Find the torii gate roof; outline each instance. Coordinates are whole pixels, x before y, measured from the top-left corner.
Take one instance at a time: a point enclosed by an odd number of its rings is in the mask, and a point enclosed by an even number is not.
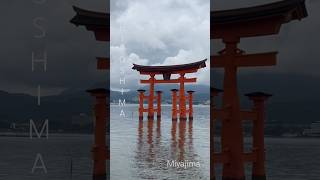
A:
[[[288,22],[292,20],[301,19],[307,17],[307,11],[305,5],[305,0],[283,0],[278,2],[257,6],[252,7],[235,9],[229,10],[213,11],[211,14],[211,25],[220,25],[234,23],[239,23],[243,22],[254,21],[262,19],[277,17],[286,17],[284,22]]]
[[[305,4],[305,0],[283,0],[278,2],[257,6],[245,8],[226,10],[212,11],[210,15],[211,17],[211,38],[215,39],[222,38],[232,35],[239,37],[249,37],[270,35],[279,33],[280,28],[282,24],[287,23],[293,20],[299,20],[304,18],[308,16]]]
[[[92,31],[95,33],[96,40],[101,41],[110,41],[110,14],[101,12],[90,11],[73,6],[73,8],[76,13],[76,15],[72,18],[70,22],[75,25],[78,26],[85,26],[87,30]]]
[[[110,20],[109,22],[110,16],[110,14],[106,13],[91,11],[79,8],[75,6],[73,6],[74,11],[77,13],[76,15],[70,22],[76,25],[76,26],[83,25],[88,27],[93,26],[97,28],[108,28],[109,30]]]
[[[101,41],[110,41],[110,26],[109,28],[110,22],[110,14],[106,13],[91,11],[79,8],[75,6],[73,6],[73,8],[76,13],[76,15],[69,21],[73,24],[77,26],[85,26],[87,30],[95,32],[95,36],[96,40]],[[99,57],[98,56],[98,61],[97,68],[102,70],[109,69],[110,64],[109,63],[109,58]]]
[[[160,66],[146,66],[134,64],[133,65],[132,69],[139,71],[139,72],[144,74],[146,73],[165,74],[172,74],[182,72],[182,71],[187,72],[195,72],[199,69],[206,67],[206,63],[204,63],[208,60],[206,59],[200,61],[187,64],[176,65]]]

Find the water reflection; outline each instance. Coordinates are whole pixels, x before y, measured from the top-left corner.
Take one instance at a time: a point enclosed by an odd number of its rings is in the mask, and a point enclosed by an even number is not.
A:
[[[180,167],[168,167],[167,161],[186,162],[199,162],[198,157],[194,151],[193,142],[193,121],[171,121],[171,130],[163,130],[167,134],[162,135],[161,123],[170,123],[170,121],[162,122],[160,118],[157,120],[148,120],[144,121],[140,120],[138,125],[137,146],[136,154],[134,160],[134,165],[136,170],[137,178],[138,179],[190,179],[190,177],[198,178],[202,178],[204,177],[201,171],[201,167],[190,167],[186,168]],[[163,127],[169,127],[167,124],[166,126]]]

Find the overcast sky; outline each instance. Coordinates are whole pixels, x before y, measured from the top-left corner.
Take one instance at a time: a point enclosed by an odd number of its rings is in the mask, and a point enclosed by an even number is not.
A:
[[[72,8],[73,5],[86,9],[101,11],[106,11],[108,3],[104,0],[48,0],[41,4],[33,3],[41,0],[2,0],[0,3],[0,10],[1,14],[0,19],[2,23],[0,37],[0,56],[1,60],[0,73],[0,90],[12,92],[35,94],[38,85],[40,85],[43,94],[49,94],[56,93],[62,90],[72,88],[86,89],[98,82],[103,80],[106,76],[96,70],[96,56],[106,56],[108,44],[96,42],[93,33],[89,32],[83,27],[77,27],[69,22],[75,14]],[[33,51],[41,58],[45,49],[48,54],[48,59],[47,72],[43,74],[40,63],[33,74],[31,71],[31,56]],[[34,26],[33,21],[36,18],[45,18],[39,22],[46,30],[46,37],[39,39],[33,37],[42,33],[40,30]]]
[[[109,56],[107,49],[109,44],[96,42],[93,34],[82,27],[76,27],[68,22],[75,14],[71,5],[76,5],[82,8],[105,12],[108,7],[108,2],[104,0],[61,0],[47,1],[43,4],[36,4],[32,1],[10,0],[1,0],[0,7],[2,26],[0,36],[0,56],[1,60],[0,73],[0,90],[12,92],[19,92],[35,94],[38,84],[49,94],[56,93],[62,90],[71,88],[86,89],[105,79],[105,74],[95,70],[96,64],[95,56]],[[138,81],[139,76],[137,72],[131,71],[132,63],[152,65],[165,65],[192,62],[210,57],[209,30],[209,18],[210,4],[209,0],[163,0],[159,1],[149,0],[123,0],[119,1],[113,0],[111,4],[111,86],[115,88],[119,87],[119,57],[124,57],[127,62],[125,67],[127,71],[126,75],[128,88],[139,86]],[[264,72],[279,73],[301,74],[318,77],[320,76],[319,46],[320,30],[320,0],[307,0],[308,18],[290,23],[283,26],[279,35],[270,37],[243,39],[240,47],[248,52],[265,52],[275,50],[279,51],[277,67],[265,68]],[[267,3],[275,0],[216,0],[211,2],[211,8],[217,10],[244,7]],[[31,70],[31,55],[33,51],[41,55],[45,48],[48,53],[48,69],[45,74],[37,70],[33,74]],[[39,29],[35,28],[33,21],[36,17],[46,18],[43,23],[47,31],[46,37],[42,39],[35,39],[34,35],[39,34]],[[208,69],[204,69],[198,74],[200,84],[208,84],[209,80]],[[219,43],[213,43],[211,48],[214,52],[219,49]]]
[[[254,71],[276,73],[284,73],[317,77],[320,77],[320,63],[319,59],[320,55],[319,46],[320,34],[319,36],[320,28],[320,23],[319,19],[320,15],[319,9],[320,9],[320,0],[306,0],[307,9],[309,16],[301,21],[292,21],[291,23],[285,24],[282,27],[279,35],[264,37],[246,39],[242,39],[240,47],[247,52],[258,52],[279,51],[278,58],[278,62],[277,66],[269,68],[257,68],[253,71],[252,68],[248,68],[244,71],[240,72],[250,72]],[[211,4],[211,9],[217,10],[247,7],[274,2],[278,0],[213,0]],[[221,44],[216,41],[213,42],[211,48],[212,52],[217,52]]]
[[[159,1],[149,0],[127,0],[123,1],[111,0],[111,87],[115,89],[120,87],[119,82],[120,75],[119,68],[122,67],[126,69],[126,87],[130,89],[138,87],[139,80],[139,72],[131,70],[133,63],[145,65],[166,65],[181,64],[199,61],[210,57],[210,41],[209,37],[210,21],[210,0],[163,0]],[[209,84],[209,60],[207,63],[208,67],[199,71],[197,75],[199,84]],[[126,64],[120,62],[120,58],[125,58]]]

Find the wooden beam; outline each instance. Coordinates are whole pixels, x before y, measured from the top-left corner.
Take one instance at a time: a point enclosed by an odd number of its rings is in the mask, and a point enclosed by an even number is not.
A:
[[[229,113],[227,112],[225,111],[227,110],[215,109],[213,111],[213,119],[221,119],[219,120],[224,119],[225,119],[229,117]]]
[[[231,64],[232,65],[239,67],[247,67],[266,66],[271,66],[276,65],[276,58],[277,52],[271,52],[267,53],[250,54],[246,55],[239,55],[232,57],[233,56],[230,57],[222,55],[211,56],[212,60],[211,66],[214,68],[223,68]],[[230,58],[232,59],[234,60],[230,60]]]
[[[240,113],[241,119],[244,121],[252,121],[256,119],[257,117],[257,115],[255,111],[246,110],[242,110]],[[217,119],[221,120],[222,119],[227,119],[229,116],[228,112],[225,110],[218,109],[214,109],[213,112],[213,119],[217,120]]]
[[[168,73],[173,74],[177,74],[186,73],[184,74],[190,73],[194,73],[198,71],[198,69],[191,69],[189,70],[173,71],[169,71],[165,73]],[[147,72],[141,71],[140,74],[143,75],[151,75],[149,74],[163,75],[164,73],[164,72],[159,71],[159,72],[154,71],[152,72]]]
[[[272,66],[276,65],[276,58],[277,52],[269,52],[271,53],[266,53],[252,54],[237,56],[236,62],[236,66],[243,67],[248,67],[265,66]]]
[[[145,96],[142,98],[146,99],[149,99],[149,96]],[[154,96],[154,100],[158,99],[157,98],[157,96]]]
[[[252,121],[256,119],[257,117],[257,113],[255,111],[247,110],[242,110],[240,113],[242,121],[243,120],[247,120]]]
[[[99,57],[97,57],[97,69],[101,70],[105,70],[110,69],[110,62],[109,58]]]
[[[277,16],[273,18],[268,18],[264,20],[255,21],[251,21],[238,23],[232,23],[228,25],[213,25],[212,23],[211,27],[213,26],[215,27],[211,28],[210,34],[210,38],[213,39],[222,39],[226,37],[231,37],[231,36],[244,38],[247,37],[267,36],[268,35],[278,34],[281,26],[283,24],[283,20],[281,17]]]
[[[96,40],[99,41],[107,42],[110,41],[110,28],[99,28],[91,27],[87,27],[87,29],[94,32]]]
[[[161,84],[162,83],[180,83],[180,80],[178,79],[173,79],[169,80],[155,80],[155,83]],[[195,83],[197,79],[198,78],[185,78],[184,81],[186,83]],[[150,80],[140,80],[140,83],[145,84],[150,84]]]
[[[214,55],[212,56],[211,57],[211,65],[210,63],[211,68],[224,68],[226,66],[226,62],[227,60],[225,56],[218,55]]]

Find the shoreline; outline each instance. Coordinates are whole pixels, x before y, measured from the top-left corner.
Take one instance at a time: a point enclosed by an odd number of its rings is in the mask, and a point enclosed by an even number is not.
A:
[[[61,133],[53,132],[54,133],[49,133],[49,138],[52,137],[70,137],[87,136],[92,136],[95,134],[91,133],[68,132]],[[271,138],[284,139],[319,139],[320,137],[310,136],[288,136],[265,136],[265,139]],[[0,137],[30,137],[30,134],[28,133],[24,133],[6,132],[1,132],[0,130]],[[245,136],[245,138],[251,138],[251,136]],[[216,138],[220,138],[220,136],[213,136]],[[44,134],[42,137],[46,137]],[[35,134],[33,137],[36,138]]]

